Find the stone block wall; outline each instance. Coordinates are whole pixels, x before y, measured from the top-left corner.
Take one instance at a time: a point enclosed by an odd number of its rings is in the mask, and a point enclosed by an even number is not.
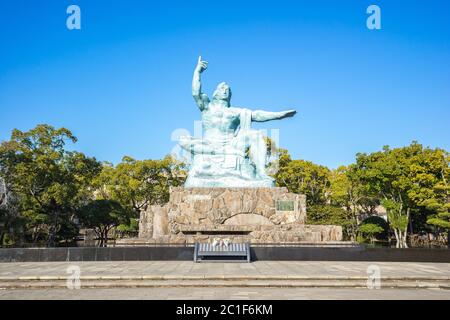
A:
[[[201,240],[206,240],[218,237],[227,237],[236,242],[249,241],[257,243],[294,242],[305,241],[313,242],[336,241],[342,240],[342,228],[338,226],[324,226],[306,225],[306,196],[291,193],[285,188],[191,188],[177,187],[171,189],[169,202],[163,206],[151,206],[141,213],[139,225],[139,238],[160,242],[179,243],[190,243]]]

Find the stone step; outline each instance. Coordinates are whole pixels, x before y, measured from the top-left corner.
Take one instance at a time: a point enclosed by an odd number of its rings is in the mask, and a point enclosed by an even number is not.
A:
[[[161,277],[144,276],[140,277],[126,276],[105,276],[101,277],[95,276],[85,276],[80,279],[82,288],[112,288],[121,287],[125,288],[136,287],[270,287],[311,288],[315,287],[344,288],[367,288],[367,278],[363,277],[292,277],[288,278],[274,277],[228,277],[222,278],[217,276],[213,277]],[[450,289],[450,277],[391,277],[389,278],[382,278],[380,284],[382,288],[427,288]],[[0,281],[0,289],[67,288],[67,283],[66,277],[29,277],[9,278],[3,277]]]
[[[228,281],[245,280],[272,280],[281,281],[286,280],[290,281],[297,280],[303,281],[304,280],[367,280],[367,276],[339,276],[335,275],[327,276],[288,275],[227,275],[174,275],[166,274],[164,275],[121,275],[123,276],[109,275],[100,276],[96,275],[86,275],[80,276],[80,280],[92,281],[93,280],[131,280],[135,281],[144,280],[175,280],[179,281],[188,280],[224,280]],[[66,280],[70,277],[64,276],[21,276],[17,277],[13,276],[0,276],[0,283],[14,281],[51,281]],[[386,276],[381,278],[382,281],[450,281],[450,276]]]

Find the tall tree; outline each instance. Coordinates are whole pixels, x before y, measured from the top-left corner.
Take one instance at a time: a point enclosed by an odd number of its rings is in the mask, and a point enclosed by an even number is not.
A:
[[[387,209],[389,223],[395,234],[397,247],[406,247],[407,227],[411,210],[411,202],[407,195],[407,192],[411,186],[408,178],[409,172],[410,158],[406,154],[411,150],[399,149],[391,150],[387,145],[382,151],[369,154],[357,154],[357,164],[358,168],[362,174],[362,179],[371,190],[379,195],[382,200],[382,204]]]
[[[0,178],[0,188],[2,183],[4,187],[0,192],[0,246],[14,244],[21,239],[21,232],[23,227],[24,221],[20,214],[18,206],[17,198],[12,195],[9,189],[4,182]]]
[[[89,188],[94,177],[100,172],[101,166],[94,158],[87,157],[83,154],[75,151],[69,151],[65,149],[66,142],[76,143],[77,139],[69,130],[64,128],[56,129],[49,125],[41,124],[26,133],[16,129],[12,131],[11,140],[3,142],[0,146],[0,175],[7,181],[12,193],[18,198],[20,210],[27,222],[27,229],[31,231],[31,238],[34,243],[42,237],[50,247],[54,245],[62,226],[67,226],[69,221],[74,217],[74,213],[90,196],[91,192]]]
[[[416,217],[423,212],[435,211],[439,208],[445,208],[448,195],[448,187],[446,183],[448,179],[448,154],[442,150],[426,148],[414,141],[411,145],[400,148],[390,149],[387,145],[382,151],[369,154],[357,154],[357,165],[361,173],[361,179],[371,191],[379,195],[383,205],[387,210],[389,223],[395,235],[398,247],[407,247],[406,243],[408,230],[413,231],[413,213]]]
[[[358,206],[360,198],[359,190],[360,191],[359,185],[356,180],[353,179],[355,176],[350,174],[350,168],[345,166],[341,166],[330,172],[330,191],[329,193],[331,204],[345,209],[347,212],[348,222],[347,220],[348,233],[352,241],[356,240],[357,227],[359,223],[358,219],[359,215]]]
[[[123,158],[121,163],[114,167],[110,164],[104,164],[102,172],[96,179],[97,193],[98,198],[117,200],[121,205],[130,210],[134,211],[136,216],[139,214],[140,210],[145,209],[148,205],[157,204],[163,204],[167,202],[169,198],[169,188],[172,186],[180,186],[183,182],[185,178],[185,173],[183,170],[183,164],[168,156],[161,160],[136,160],[127,156]]]
[[[329,195],[331,200],[331,204],[340,207],[345,208],[348,213],[350,230],[349,231],[351,239],[356,240],[358,225],[361,223],[360,218],[362,214],[370,214],[374,212],[376,207],[379,203],[377,200],[376,196],[370,193],[366,185],[363,184],[360,178],[360,173],[357,167],[353,164],[346,166],[341,166],[336,169],[331,171],[330,178],[330,190]]]
[[[292,192],[306,195],[308,205],[321,204],[325,204],[327,199],[327,194],[330,184],[329,177],[330,171],[327,167],[315,164],[309,161],[301,160],[291,160],[289,155],[286,151],[280,154],[279,163],[279,168],[275,175],[277,186],[283,187],[287,187],[290,192]]]
[[[78,215],[80,221],[84,227],[93,229],[100,241],[99,247],[107,246],[109,231],[113,228],[125,223],[129,220],[129,211],[125,210],[117,201],[111,200],[103,200],[93,200],[80,209]]]
[[[432,212],[427,218],[427,223],[447,232],[447,243],[450,248],[450,186],[449,182],[450,176],[450,154],[442,149],[436,149],[434,150],[426,149],[423,156],[423,160],[413,168],[417,173],[414,182],[414,188],[411,195],[418,205],[427,209]]]

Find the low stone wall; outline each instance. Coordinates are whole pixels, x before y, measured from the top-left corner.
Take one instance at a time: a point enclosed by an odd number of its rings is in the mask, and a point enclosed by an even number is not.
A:
[[[193,259],[193,247],[181,246],[176,247],[172,246],[160,246],[156,247],[80,247],[58,248],[16,248],[0,249],[0,262],[29,262],[34,261],[38,262],[57,261],[141,261],[173,260],[175,261],[180,260],[189,261]]]
[[[353,261],[418,262],[433,262],[450,263],[450,249],[406,249],[351,247],[321,247],[273,246],[253,246],[251,250],[252,260],[307,261]],[[18,248],[0,249],[0,262],[36,262],[59,261],[171,261],[193,261],[194,246],[154,246],[152,247],[123,247],[101,248]]]

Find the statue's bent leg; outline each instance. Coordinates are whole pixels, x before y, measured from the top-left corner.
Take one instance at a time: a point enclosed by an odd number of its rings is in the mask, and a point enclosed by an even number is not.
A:
[[[194,154],[213,154],[215,150],[213,146],[207,141],[202,139],[190,137],[188,136],[181,136],[179,140],[179,145],[185,150]]]

